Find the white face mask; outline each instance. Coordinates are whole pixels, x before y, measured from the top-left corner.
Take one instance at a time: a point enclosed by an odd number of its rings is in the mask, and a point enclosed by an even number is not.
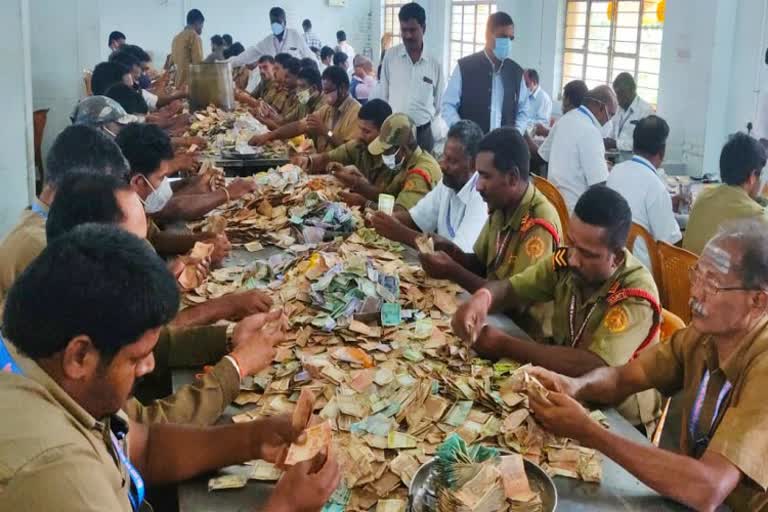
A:
[[[145,176],[144,179],[153,191],[153,192],[149,194],[144,202],[145,211],[150,214],[156,213],[162,210],[170,200],[173,195],[173,191],[171,187],[170,181],[166,176],[156,190]]]
[[[297,97],[298,102],[303,105],[306,105],[310,99],[310,91],[306,89],[305,89],[298,92]]]
[[[380,155],[385,166],[392,170],[399,170],[403,162],[397,163],[397,153],[389,155],[384,154]]]

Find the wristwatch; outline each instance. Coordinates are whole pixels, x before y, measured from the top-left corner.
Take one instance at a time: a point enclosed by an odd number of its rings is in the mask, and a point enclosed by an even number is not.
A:
[[[327,133],[327,137],[330,138],[334,137],[333,136],[333,131],[331,130],[330,129]]]

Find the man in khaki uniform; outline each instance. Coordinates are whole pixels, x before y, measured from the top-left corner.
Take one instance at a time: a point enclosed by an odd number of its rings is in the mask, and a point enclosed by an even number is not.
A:
[[[171,57],[176,69],[175,85],[178,89],[189,84],[190,64],[200,64],[204,59],[201,36],[204,23],[204,18],[201,12],[197,9],[193,9],[188,12],[186,18],[187,24],[183,31],[176,35],[172,42]]]
[[[701,192],[693,205],[683,238],[683,248],[697,254],[701,253],[705,245],[715,234],[722,223],[733,219],[752,218],[767,221],[764,207],[756,201],[760,194],[761,173],[766,164],[766,149],[755,139],[743,133],[736,133],[731,137],[722,150],[720,160],[720,170],[721,178],[724,183]]]
[[[768,409],[764,406],[768,371],[768,236],[759,221],[742,219],[728,224],[707,244],[697,265],[691,273],[692,321],[688,327],[676,333],[670,342],[651,347],[624,366],[598,369],[579,378],[565,377],[539,368],[532,371],[550,390],[548,405],[532,397],[532,403],[537,421],[554,434],[573,438],[613,459],[657,492],[697,510],[716,510],[724,502],[733,511],[768,511]],[[683,425],[679,453],[629,441],[595,423],[576,400],[610,406],[637,392],[657,388],[668,396],[681,397]]]
[[[273,56],[269,55],[262,55],[257,62],[261,80],[252,93],[252,97],[256,99],[261,99],[267,102],[267,96],[272,93],[276,86],[274,71],[275,60]]]
[[[422,150],[418,145],[416,135],[416,127],[412,120],[404,114],[395,113],[385,120],[378,136],[368,146],[367,151],[374,157],[380,156],[387,171],[382,170],[383,176],[374,176],[373,184],[355,167],[347,167],[339,169],[335,172],[335,176],[351,189],[350,193],[342,192],[339,197],[350,206],[361,206],[371,211],[378,210],[377,202],[379,194],[387,194],[395,197],[395,208],[408,210],[414,206],[439,183],[442,173],[439,164],[432,155]],[[378,188],[376,181],[383,186]]]
[[[102,511],[151,511],[144,499],[146,487],[180,481],[226,466],[258,458],[272,462],[300,433],[292,427],[290,417],[280,416],[243,424],[220,426],[215,428],[137,423],[126,418],[120,409],[128,399],[136,379],[152,371],[159,327],[172,319],[180,305],[176,282],[161,260],[144,241],[114,226],[81,226],[51,243],[11,288],[6,307],[4,339],[0,339],[0,432],[0,506],[1,510]],[[268,510],[318,510],[337,487],[340,475],[332,452],[324,463],[314,460],[290,468],[276,486],[264,508]],[[319,472],[311,473],[314,464],[321,463]]]
[[[336,67],[329,67],[323,73],[322,77],[324,105],[313,114],[299,121],[285,125],[275,130],[262,135],[255,136],[250,140],[250,144],[256,146],[262,146],[269,142],[276,140],[286,140],[301,135],[307,135],[313,139],[317,152],[322,152],[335,148],[355,139],[358,135],[358,128],[357,117],[361,106],[349,93],[349,77],[344,71]]]
[[[576,377],[603,366],[620,366],[657,341],[661,314],[656,286],[648,270],[624,248],[631,223],[631,212],[627,203],[618,193],[599,184],[587,190],[577,202],[568,232],[569,249],[558,249],[554,254],[506,280],[489,282],[458,310],[453,320],[454,332],[467,341],[472,342],[479,353],[492,358],[508,357],[521,363],[532,363]],[[491,308],[516,308],[553,301],[552,338],[541,343],[513,337],[485,324],[486,315]],[[645,425],[650,436],[660,411],[660,398],[653,390],[631,396],[618,409],[634,425]]]

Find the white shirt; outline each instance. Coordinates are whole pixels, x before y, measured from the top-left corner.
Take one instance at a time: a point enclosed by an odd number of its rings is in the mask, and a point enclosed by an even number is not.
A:
[[[147,105],[150,112],[157,111],[158,96],[145,89],[141,89],[141,94]]]
[[[528,128],[532,127],[537,124],[541,124],[545,126],[549,126],[549,121],[551,116],[553,103],[549,95],[538,85],[536,89],[533,93],[528,92]]]
[[[557,129],[550,135],[552,139],[549,157],[548,178],[560,191],[568,207],[569,212],[573,210],[578,199],[590,186],[606,181],[608,174],[604,144],[599,122],[587,107],[582,106],[571,111],[561,118],[556,125]]]
[[[651,105],[636,95],[635,99],[627,110],[620,108],[614,117],[604,127],[603,134],[607,137],[616,140],[617,144],[617,148],[621,151],[627,151],[631,152],[633,149],[633,135],[635,126],[633,123],[655,113],[655,111]]]
[[[631,207],[633,221],[648,230],[654,239],[674,244],[682,238],[681,231],[673,213],[671,197],[665,185],[654,166],[646,159],[636,155],[632,159],[622,162],[613,168],[607,180],[607,185],[621,194],[627,201]],[[647,249],[643,240],[638,238],[635,243],[633,253],[639,259],[650,269],[650,261]]]
[[[380,82],[371,95],[369,99],[379,98],[389,103],[394,113],[406,113],[418,127],[431,122],[439,115],[442,95],[445,87],[441,64],[436,58],[427,55],[423,52],[421,58],[414,64],[406,50],[404,45],[400,44],[386,52],[382,65]]]
[[[317,60],[316,55],[310,50],[305,41],[303,35],[293,29],[285,29],[282,41],[279,41],[276,36],[270,34],[255,46],[250,47],[239,55],[229,59],[233,67],[256,63],[261,56],[266,55],[275,56],[280,53],[287,53],[294,57],[299,59],[306,58],[311,58]]]
[[[538,154],[545,162],[549,162],[551,151],[552,143],[554,139],[556,130],[558,123],[555,123],[555,125],[551,127],[549,133],[541,145],[538,149]]]
[[[488,217],[488,207],[475,187],[479,175],[476,172],[458,193],[440,181],[437,186],[409,210],[409,214],[416,225],[425,233],[436,233],[440,236],[450,240],[467,253],[473,253],[475,243]]]
[[[350,66],[354,65],[353,64],[354,58],[356,54],[355,49],[346,41],[338,44],[336,47],[335,51],[344,53],[348,56]]]

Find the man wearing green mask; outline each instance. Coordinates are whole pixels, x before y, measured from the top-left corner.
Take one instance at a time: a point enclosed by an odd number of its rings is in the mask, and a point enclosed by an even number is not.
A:
[[[515,29],[512,18],[505,12],[496,12],[488,18],[486,33],[486,44],[483,50],[458,60],[443,97],[441,112],[444,120],[450,127],[461,119],[468,119],[477,123],[485,133],[503,126],[513,126],[523,135],[528,125],[527,107],[529,95],[523,76],[524,69],[509,57]]]

